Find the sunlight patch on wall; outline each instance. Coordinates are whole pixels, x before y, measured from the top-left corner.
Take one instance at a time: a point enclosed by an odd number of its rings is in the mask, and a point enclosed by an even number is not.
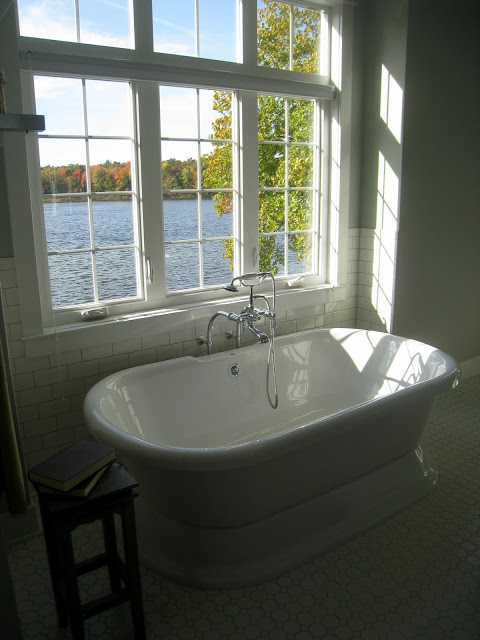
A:
[[[399,179],[381,152],[379,152],[378,167],[377,202],[377,221],[374,239],[374,249],[372,287],[372,303],[387,330],[391,330],[393,296],[395,279],[396,240],[397,236],[398,220]]]
[[[338,280],[338,254],[339,250],[340,198],[340,178],[341,156],[341,126],[335,117],[332,118],[331,137],[331,174],[330,197],[330,218],[329,241],[329,280],[331,284],[336,284]]]
[[[387,126],[397,141],[401,143],[402,127],[403,103],[403,90],[385,66],[382,64],[381,82],[380,116]]]

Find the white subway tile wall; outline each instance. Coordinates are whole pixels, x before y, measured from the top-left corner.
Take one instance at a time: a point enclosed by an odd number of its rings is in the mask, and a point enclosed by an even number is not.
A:
[[[86,436],[82,410],[85,394],[98,381],[107,375],[128,367],[190,355],[196,356],[206,354],[206,345],[198,346],[196,338],[206,333],[206,325],[191,325],[173,331],[91,347],[26,359],[22,333],[22,326],[14,258],[0,258],[0,280],[11,366],[13,374],[22,447],[27,469],[60,450],[74,441]],[[375,287],[373,277],[374,229],[350,229],[349,240],[347,298],[337,300],[335,289],[331,291],[327,303],[279,313],[276,336],[317,327],[344,326],[386,330],[376,313],[372,301],[372,292]],[[231,323],[217,323],[214,328],[216,350],[231,348],[231,342],[222,335],[231,328]]]

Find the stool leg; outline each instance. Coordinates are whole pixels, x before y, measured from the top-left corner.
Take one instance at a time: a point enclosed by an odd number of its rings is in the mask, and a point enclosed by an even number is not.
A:
[[[64,627],[68,626],[68,618],[67,605],[65,597],[65,582],[63,577],[62,566],[60,555],[60,541],[57,536],[55,526],[50,526],[48,516],[44,511],[40,502],[40,507],[45,541],[49,567],[59,626]]]
[[[115,529],[114,515],[112,514],[103,518],[102,521],[104,536],[105,548],[107,559],[107,565],[109,574],[110,586],[113,593],[121,589],[121,576]]]
[[[126,577],[130,598],[130,604],[135,634],[135,640],[146,640],[145,630],[141,583],[138,555],[133,498],[126,502],[121,514],[124,545]]]
[[[64,568],[65,579],[68,611],[69,615],[72,635],[73,640],[84,640],[84,635],[83,616],[79,593],[77,577],[75,569],[75,563],[71,535],[71,531],[64,535],[62,543]]]

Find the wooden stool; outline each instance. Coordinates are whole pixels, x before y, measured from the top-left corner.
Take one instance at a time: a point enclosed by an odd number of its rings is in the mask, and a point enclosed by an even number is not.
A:
[[[117,462],[113,462],[86,498],[60,496],[38,492],[40,508],[59,625],[64,628],[70,623],[73,640],[84,640],[83,620],[129,600],[133,622],[135,640],[145,640],[145,630],[133,500],[139,494],[133,490],[139,483]],[[73,530],[81,524],[89,523],[102,519],[105,548],[105,552],[75,564],[71,535]],[[82,605],[80,600],[77,577],[107,565],[112,593]],[[118,554],[114,514],[121,516],[125,563]]]

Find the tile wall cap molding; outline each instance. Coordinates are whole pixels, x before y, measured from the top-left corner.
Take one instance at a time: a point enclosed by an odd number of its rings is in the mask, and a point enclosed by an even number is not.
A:
[[[155,310],[114,317],[103,320],[59,326],[40,335],[22,338],[25,345],[27,358],[31,358],[84,348],[119,342],[128,339],[145,337],[173,330],[177,330],[205,322],[219,309],[236,310],[247,302],[247,296],[232,295],[231,300],[211,301],[172,308]],[[307,307],[329,302],[337,302],[347,299],[349,287],[345,284],[336,285],[326,284],[313,287],[295,288],[277,293],[277,311]],[[269,290],[265,293],[269,298]]]

